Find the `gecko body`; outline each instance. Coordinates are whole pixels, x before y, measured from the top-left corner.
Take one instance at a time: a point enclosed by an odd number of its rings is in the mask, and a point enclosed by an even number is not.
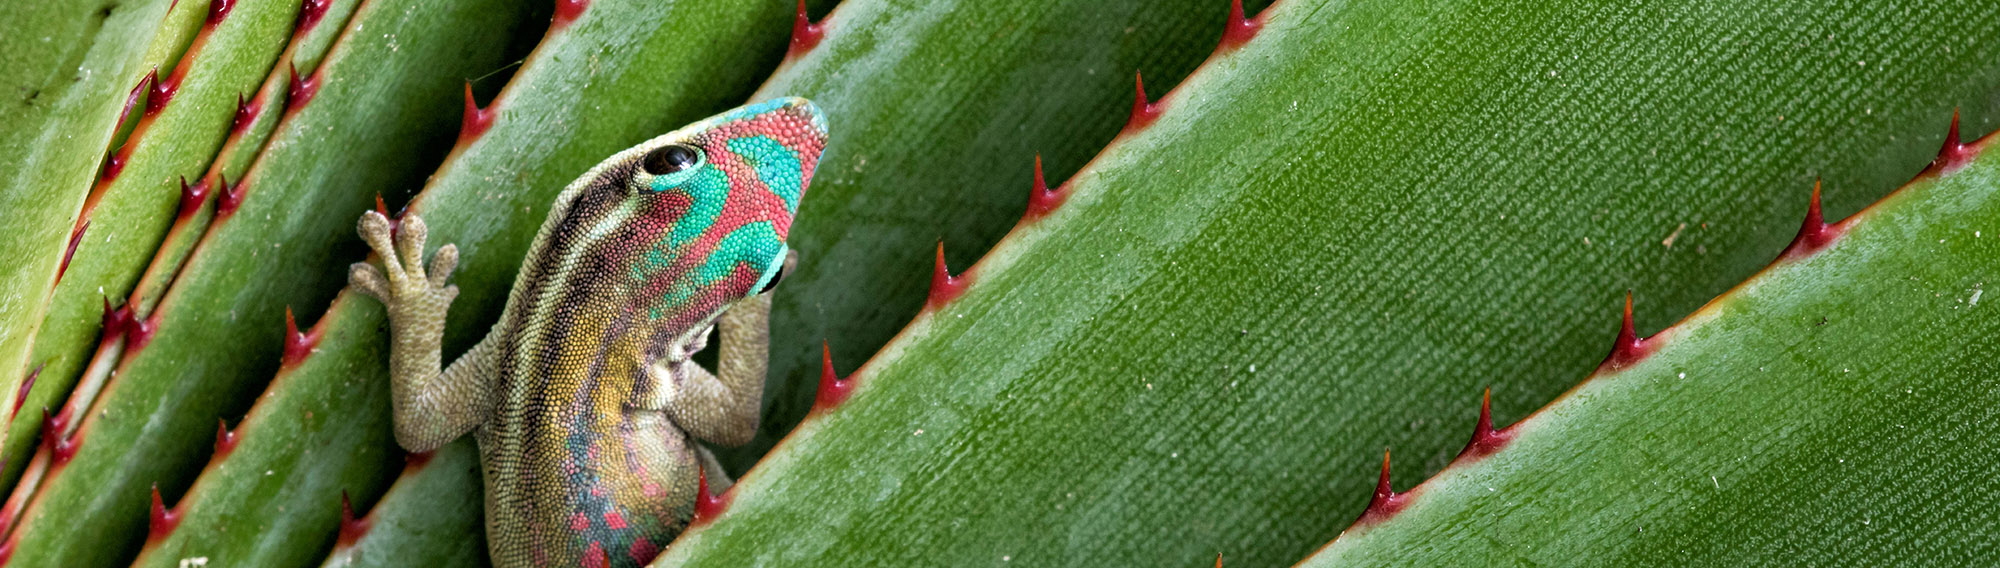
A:
[[[702,471],[718,486],[723,474],[699,442],[740,446],[756,429],[766,364],[770,291],[795,259],[784,241],[827,138],[824,116],[805,99],[785,98],[740,108],[669,133],[607,158],[560,193],[525,258],[500,319],[481,342],[443,369],[439,349],[445,314],[457,289],[445,282],[459,259],[455,245],[440,246],[427,267],[423,259],[427,228],[417,215],[406,216],[395,230],[380,213],[364,213],[358,229],[383,264],[356,263],[349,272],[352,286],[384,303],[390,318],[393,416],[398,443],[413,452],[430,451],[470,431],[477,440],[482,460],[489,553],[498,568],[643,566],[689,523]],[[712,373],[689,359],[719,327],[718,368]]]

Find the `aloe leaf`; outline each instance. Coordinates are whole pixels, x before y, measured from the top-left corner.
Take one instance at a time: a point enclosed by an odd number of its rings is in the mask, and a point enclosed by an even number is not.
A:
[[[7,259],[8,269],[0,272],[0,385],[7,393],[36,364],[28,359],[64,259],[79,210],[90,189],[134,86],[148,65],[157,64],[167,56],[147,50],[171,1],[145,0],[121,4],[82,2],[14,2],[0,9],[0,34],[12,39],[7,57],[0,59],[0,83],[9,98],[0,108],[0,151],[11,158],[0,163],[0,209],[8,216],[9,238],[0,240],[0,258]],[[0,397],[0,410],[11,416],[18,402],[12,397]]]
[[[1874,565],[1977,565],[2000,553],[1979,518],[2000,499],[2000,491],[1983,481],[2000,463],[1988,432],[1997,419],[1993,373],[2000,359],[1989,347],[2000,325],[1990,301],[1981,304],[1984,285],[2000,279],[2000,235],[1983,236],[2000,228],[2000,157],[1987,155],[1941,178],[1927,176],[1838,226],[1839,239],[1816,254],[1791,256],[1645,341],[1652,354],[1628,368],[1594,375],[1550,405],[1503,431],[1512,440],[1484,458],[1456,463],[1400,498],[1400,512],[1354,526],[1304,566],[1705,565],[1814,566],[1863,560]]]
[[[1362,504],[1372,480],[1330,473],[1369,471],[1383,446],[1408,449],[1402,472],[1438,469],[1464,444],[1463,422],[1435,420],[1490,383],[1502,417],[1553,398],[1602,358],[1616,296],[1638,289],[1642,329],[1689,310],[1758,270],[1784,246],[1813,177],[1826,178],[1835,214],[1877,197],[1931,156],[1953,107],[1962,106],[1987,130],[1990,94],[2000,91],[2000,6],[1943,0],[1887,8],[1826,1],[1730,1],[1683,7],[1585,1],[1491,3],[1285,0],[1270,8],[1255,39],[1197,72],[1158,105],[1157,119],[1116,142],[1064,186],[1061,207],[1013,232],[958,279],[941,282],[963,294],[924,313],[854,375],[851,399],[808,420],[737,485],[727,510],[671,547],[658,565],[790,565],[837,557],[853,564],[1208,565],[1219,551],[1248,566],[1293,562],[1333,536]],[[1921,16],[1926,26],[1891,25]]]
[[[69,442],[76,447],[73,458],[52,470],[15,533],[14,561],[34,565],[93,566],[128,560],[144,532],[149,486],[156,484],[170,501],[188,486],[209,448],[216,419],[242,413],[280,360],[285,306],[320,306],[343,284],[344,271],[321,271],[362,248],[352,235],[352,217],[370,205],[376,192],[416,185],[458,128],[463,81],[500,67],[504,40],[524,11],[514,3],[498,1],[448,3],[376,0],[362,7],[349,25],[369,32],[345,34],[317,72],[301,77],[280,128],[240,187],[240,205],[217,219],[150,320],[156,331],[143,347],[129,347],[114,378]]]
[[[229,131],[240,95],[254,92],[285,45],[299,6],[296,2],[263,1],[219,4],[199,11],[206,21],[175,65],[153,70],[149,97],[131,134],[116,151],[122,163],[120,174],[100,179],[85,207],[82,220],[98,228],[81,239],[63,279],[56,288],[31,358],[45,365],[25,405],[31,409],[52,406],[71,390],[97,342],[104,303],[120,304],[158,248],[169,226],[176,220],[184,183],[200,183],[215,151]],[[9,463],[20,464],[39,433],[37,414],[16,418],[3,454]]]
[[[435,243],[456,242],[464,260],[452,279],[461,289],[447,337],[463,349],[496,317],[519,260],[555,193],[606,155],[740,100],[760,76],[759,63],[780,56],[793,10],[783,3],[722,3],[662,10],[654,3],[599,0],[570,20],[559,14],[557,24],[497,99],[463,117],[457,149],[410,208],[425,216]],[[382,310],[374,300],[342,294],[318,323],[287,347],[287,364],[235,431],[239,445],[204,471],[182,500],[160,516],[177,520],[170,534],[157,532],[138,563],[169,566],[181,558],[199,557],[235,565],[294,565],[326,556],[324,543],[334,542],[342,493],[364,509],[381,495],[395,469],[382,466],[392,455]],[[394,520],[352,534],[333,554],[360,563],[442,566],[486,558],[479,523],[479,482],[430,484],[421,490],[395,489],[366,519]],[[398,486],[423,483],[425,472],[477,470],[474,454],[446,452],[425,468],[407,468]],[[443,539],[453,545],[411,546],[412,538]],[[261,527],[255,535],[243,535],[242,526]],[[469,503],[474,507],[440,507],[440,503]]]
[[[1112,1],[850,0],[823,21],[824,40],[772,77],[756,98],[784,95],[808,97],[827,112],[834,133],[790,239],[804,260],[774,301],[772,348],[764,418],[757,438],[744,447],[718,453],[735,472],[745,470],[807,414],[819,374],[819,345],[826,341],[836,353],[858,356],[878,349],[920,309],[935,246],[942,240],[948,260],[967,263],[1003,236],[1024,214],[1037,157],[1053,180],[1074,171],[1123,128],[1124,116],[1104,110],[1131,104],[1136,71],[1154,85],[1173,85],[1215,50],[1231,5],[1228,0]]]

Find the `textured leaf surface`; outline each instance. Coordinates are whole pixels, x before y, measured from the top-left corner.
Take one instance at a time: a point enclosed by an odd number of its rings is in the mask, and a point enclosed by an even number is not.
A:
[[[789,239],[804,260],[774,301],[772,350],[764,417],[758,438],[745,447],[719,453],[733,471],[743,471],[807,414],[820,373],[820,343],[824,341],[849,365],[879,348],[920,309],[939,241],[953,267],[968,264],[1016,223],[1028,202],[1034,159],[1040,155],[1053,182],[1076,170],[1122,129],[1133,95],[1135,70],[1161,86],[1176,83],[1214,50],[1230,7],[1226,0],[913,1],[909,0],[857,0],[844,3],[825,20],[826,37],[815,49],[773,76],[756,97],[807,96],[828,113],[833,135]]]
[[[845,406],[803,425],[739,485],[729,512],[671,547],[661,565],[788,565],[835,557],[854,564],[1209,565],[1218,551],[1247,566],[1294,562],[1345,526],[1367,497],[1383,446],[1399,447],[1398,478],[1438,469],[1464,444],[1465,417],[1482,387],[1494,384],[1501,421],[1553,398],[1603,358],[1623,291],[1638,289],[1644,331],[1687,312],[1763,267],[1794,234],[1813,178],[1825,178],[1836,217],[1886,192],[1934,153],[1952,108],[1962,106],[1983,125],[2000,82],[2000,7],[1972,2],[1914,2],[1892,7],[1799,0],[1669,6],[1585,1],[1495,3],[1284,0],[1272,8],[1262,33],[1241,50],[1190,77],[1149,129],[1116,143],[1074,179],[1062,209],[1005,239],[972,270],[970,289],[952,305],[920,317],[857,374],[861,385]]]
[[[182,183],[198,184],[230,128],[240,95],[253,94],[285,46],[299,7],[298,3],[265,1],[234,4],[221,21],[204,26],[177,64],[157,68],[154,88],[145,106],[132,111],[143,116],[117,152],[123,162],[117,177],[99,182],[84,218],[94,227],[79,244],[64,278],[56,288],[32,357],[44,367],[25,406],[32,409],[59,406],[78,378],[98,341],[105,302],[119,306],[155,253],[179,208]],[[39,434],[39,414],[31,412],[17,418],[9,434],[4,455],[8,463],[22,464]],[[176,13],[193,11],[197,22],[209,19],[206,3],[190,0],[188,8],[177,7]]]
[[[7,393],[36,363],[28,360],[69,242],[73,225],[114,133],[129,92],[149,65],[158,64],[164,56],[148,54],[149,41],[171,2],[167,0],[146,0],[131,2],[11,2],[0,8],[0,35],[11,39],[0,61],[0,153],[10,157],[0,161],[0,211],[7,215],[10,235],[0,241],[0,257],[7,265],[0,273],[0,389]],[[1,396],[0,410],[12,414],[15,400]]]
[[[351,218],[372,205],[375,192],[415,185],[456,133],[463,80],[498,68],[504,42],[522,10],[499,0],[451,3],[375,0],[361,8],[350,25],[371,31],[347,35],[316,73],[317,91],[306,103],[296,98],[256,167],[245,178],[241,208],[216,222],[154,315],[158,328],[147,347],[129,351],[102,397],[83,419],[74,459],[54,472],[16,530],[13,562],[37,566],[97,566],[127,561],[145,533],[148,487],[156,483],[171,502],[188,486],[211,447],[217,419],[240,415],[280,361],[285,307],[319,306],[344,283],[344,271],[327,269],[359,254]],[[323,425],[336,417],[322,414],[290,418]]]
[[[1984,482],[2000,464],[2000,446],[1989,433],[2000,414],[1991,401],[2000,396],[2000,355],[1990,349],[2000,321],[1982,288],[2000,278],[2000,158],[1990,153],[1962,171],[1912,185],[1856,216],[1846,234],[1829,249],[1799,261],[1781,262],[1652,339],[1665,345],[1637,366],[1592,378],[1518,425],[1511,445],[1481,461],[1453,466],[1419,487],[1402,513],[1378,524],[1351,529],[1305,566],[1715,565],[1816,566],[1864,561],[1875,566],[1978,565],[2000,555],[1985,519],[2000,496],[2000,487]]]

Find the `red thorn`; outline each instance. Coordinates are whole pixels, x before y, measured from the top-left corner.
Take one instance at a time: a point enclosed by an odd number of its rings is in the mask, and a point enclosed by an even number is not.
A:
[[[356,518],[348,494],[344,489],[341,496],[341,517],[336,545],[337,548],[344,548],[352,545],[365,535],[369,531],[370,521],[366,518]]]
[[[107,343],[125,333],[133,321],[133,314],[129,303],[114,310],[109,304],[108,298],[103,298],[104,309],[101,319],[102,337],[101,342]]]
[[[1232,0],[1231,10],[1226,25],[1225,29],[1217,49],[1217,53],[1226,53],[1242,46],[1255,36],[1261,28],[1262,22],[1258,19],[1247,18],[1243,7],[1242,0]]]
[[[822,372],[813,410],[822,412],[830,410],[845,401],[851,393],[853,385],[852,381],[840,377],[836,374],[830,358],[830,349],[823,340]]]
[[[1454,463],[1466,460],[1475,460],[1491,454],[1502,448],[1513,436],[1512,428],[1501,430],[1494,429],[1491,417],[1490,398],[1491,391],[1489,387],[1483,396],[1479,417],[1472,438],[1454,460]]]
[[[211,0],[209,14],[207,18],[207,24],[211,26],[218,24],[225,19],[233,8],[235,0]]]
[[[492,123],[496,114],[493,108],[482,109],[476,105],[470,83],[466,82],[464,89],[464,111],[458,144],[463,145],[468,144],[488,130]]]
[[[556,0],[556,6],[552,18],[551,31],[565,27],[580,17],[589,5],[589,0]]]
[[[938,309],[963,293],[969,283],[969,277],[965,275],[955,276],[951,275],[945,262],[943,246],[941,240],[937,248],[936,263],[931,287],[926,307],[932,309]]]
[[[38,377],[39,373],[43,370],[45,363],[39,365],[25,377],[17,390],[17,394],[15,405],[10,414],[9,418],[10,422],[18,413],[21,408],[25,403],[26,399]]]
[[[156,482],[151,488],[151,513],[149,519],[148,541],[155,541],[166,537],[176,529],[182,517],[182,513],[178,505],[172,509],[165,507]]]
[[[90,220],[85,220],[80,226],[76,227],[73,231],[67,244],[67,248],[60,265],[56,279],[59,283],[68,267],[81,241],[81,238],[90,226]]]
[[[1821,206],[1821,183],[1816,181],[1811,194],[1808,210],[1801,228],[1794,240],[1786,249],[1780,258],[1796,258],[1805,257],[1824,249],[1844,232],[1839,225],[1831,225],[1824,222]]]
[[[421,469],[427,465],[435,455],[434,451],[432,452],[417,452],[405,454],[404,458],[406,469],[412,471]]]
[[[181,201],[178,216],[182,219],[191,218],[199,209],[205,201],[210,189],[210,183],[205,179],[194,185],[190,186],[183,176],[180,180],[181,184]]]
[[[1048,214],[1061,205],[1067,195],[1063,192],[1053,191],[1047,186],[1043,172],[1041,156],[1038,154],[1035,159],[1033,174],[1034,178],[1029,200],[1023,221],[1027,222],[1040,219]]]
[[[216,206],[216,217],[220,219],[233,213],[240,205],[244,196],[243,180],[239,180],[233,184],[224,177],[217,175],[221,185]]]
[[[331,0],[302,0],[302,6],[295,20],[295,35],[306,33],[315,27],[323,17],[329,8]]]
[[[308,333],[303,333],[298,330],[291,308],[287,305],[286,312],[286,339],[281,367],[289,368],[295,366],[311,353],[319,342],[323,334],[323,330],[315,328]]]
[[[812,22],[809,18],[804,0],[799,0],[792,34],[786,59],[794,59],[815,47],[824,36],[824,24]]]
[[[698,490],[694,515],[689,527],[704,525],[711,521],[723,512],[727,507],[731,498],[728,491],[721,495],[712,495],[707,482],[705,468],[699,473],[698,482]]]
[[[133,321],[126,331],[126,346],[128,354],[137,352],[150,342],[157,328],[157,312],[154,318],[138,318],[134,316]]]
[[[46,408],[44,408],[43,435],[43,443],[44,449],[50,452],[53,465],[60,466],[65,464],[72,458],[76,451],[78,443],[74,436],[65,438],[62,431],[66,429],[69,418],[67,407],[62,413],[51,416]]]
[[[218,417],[218,426],[212,459],[221,459],[231,453],[238,443],[238,437],[236,433],[227,428],[226,422]]]
[[[261,96],[254,96],[248,99],[239,93],[237,108],[232,121],[231,133],[239,135],[252,123],[262,110],[262,101]]]
[[[1924,175],[1945,175],[1960,169],[1978,154],[1980,148],[1976,145],[1962,144],[1959,129],[1959,113],[1955,108],[1948,131],[1938,155],[1925,170]]]
[[[142,115],[149,116],[155,115],[169,103],[177,92],[182,76],[178,70],[170,74],[168,79],[160,80],[157,75],[157,67],[152,73],[151,85],[144,110]]]
[[[152,83],[157,80],[157,67],[156,67],[140,80],[128,94],[127,100],[124,104],[119,117],[118,124],[122,125],[129,117],[130,111],[138,105],[142,95],[150,92]],[[114,173],[106,177],[115,177]]]
[[[129,144],[125,144],[106,159],[101,177],[102,182],[108,183],[116,179],[122,172],[127,160],[129,152]]]
[[[1218,553],[1216,559],[1215,568],[1221,568],[1223,564],[1223,557],[1221,553]]]
[[[1599,371],[1622,369],[1638,362],[1651,353],[1655,346],[1649,344],[1649,338],[1637,337],[1632,313],[1632,294],[1628,291],[1624,308],[1622,325],[1611,352],[1599,367]]]
[[[296,112],[310,102],[319,87],[319,80],[317,72],[303,76],[297,71],[295,65],[288,63],[291,75],[288,92],[287,112]]]
[[[1148,102],[1143,84],[1143,74],[1135,73],[1136,95],[1131,115],[1124,129],[1124,133],[1132,133],[1143,129],[1153,123],[1161,113],[1160,104]]]
[[[1390,481],[1390,452],[1385,448],[1383,464],[1377,487],[1369,504],[1355,524],[1366,524],[1380,521],[1392,516],[1407,506],[1409,496],[1392,491]]]
[[[641,565],[648,564],[657,557],[661,550],[658,545],[652,543],[643,536],[639,536],[632,544],[628,551],[628,556]]]
[[[4,566],[9,561],[14,550],[18,533],[9,536],[3,543],[0,543],[0,566]]]

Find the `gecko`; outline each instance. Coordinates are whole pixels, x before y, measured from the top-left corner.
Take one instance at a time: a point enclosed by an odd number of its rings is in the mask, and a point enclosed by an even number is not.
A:
[[[735,109],[650,140],[605,159],[560,192],[527,252],[499,320],[476,345],[444,368],[440,348],[447,310],[459,290],[447,280],[459,262],[457,246],[445,243],[424,263],[428,227],[418,215],[405,215],[396,227],[374,210],[362,214],[357,230],[382,263],[358,262],[349,269],[350,286],[385,305],[390,331],[389,370],[395,440],[409,452],[428,452],[472,431],[481,456],[488,551],[496,568],[643,566],[690,523],[702,474],[713,487],[727,482],[713,456],[700,442],[732,447],[749,441],[758,423],[766,369],[772,288],[797,261],[785,240],[827,140],[826,118],[811,101],[782,98]],[[690,359],[719,327],[718,359],[714,373]]]

